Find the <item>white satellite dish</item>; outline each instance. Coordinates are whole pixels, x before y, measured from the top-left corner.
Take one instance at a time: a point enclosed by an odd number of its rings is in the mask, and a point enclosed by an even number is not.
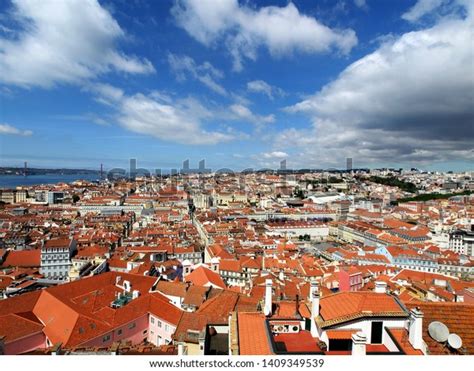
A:
[[[437,321],[434,321],[429,324],[428,329],[429,334],[432,338],[438,342],[446,342],[448,339],[449,334],[449,330],[447,326],[441,322]]]
[[[454,349],[457,349],[461,348],[462,344],[462,340],[458,334],[453,333],[448,336],[448,343],[450,347]]]

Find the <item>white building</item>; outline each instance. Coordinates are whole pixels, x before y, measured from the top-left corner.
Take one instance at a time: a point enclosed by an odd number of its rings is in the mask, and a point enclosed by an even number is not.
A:
[[[72,265],[71,258],[77,250],[77,244],[75,240],[67,238],[58,238],[45,241],[41,249],[41,262],[40,273],[47,279],[63,281],[68,279],[68,275]]]
[[[456,252],[456,253],[465,255],[470,257],[474,257],[474,231],[459,230],[450,234],[449,239],[449,250]]]

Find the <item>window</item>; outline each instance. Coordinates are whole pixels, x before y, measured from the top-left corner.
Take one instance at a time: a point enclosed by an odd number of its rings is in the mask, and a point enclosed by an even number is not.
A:
[[[119,329],[117,332],[118,335],[121,335],[122,333],[122,329]]]
[[[154,324],[155,322],[155,321],[154,317],[151,317],[150,320],[151,324]]]
[[[371,334],[371,344],[381,344],[382,342],[382,338],[383,322],[381,321],[374,321],[373,323],[372,321]]]
[[[136,327],[136,323],[132,323],[127,327],[130,329],[132,329]]]
[[[169,326],[167,325],[165,325],[165,331],[168,332],[169,332]]]
[[[157,324],[160,329],[162,326],[162,322],[160,321],[158,321]]]
[[[109,335],[107,335],[103,337],[103,342],[106,342],[110,340],[111,338],[111,336]]]

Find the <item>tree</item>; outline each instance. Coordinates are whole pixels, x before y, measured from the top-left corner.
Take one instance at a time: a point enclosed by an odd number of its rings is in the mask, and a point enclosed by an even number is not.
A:
[[[72,200],[74,204],[78,202],[80,199],[80,197],[76,194],[75,193],[72,197]]]

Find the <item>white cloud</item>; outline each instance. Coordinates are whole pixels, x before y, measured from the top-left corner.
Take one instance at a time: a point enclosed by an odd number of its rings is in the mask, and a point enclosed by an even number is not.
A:
[[[16,30],[15,37],[0,37],[0,82],[27,87],[32,86],[50,87],[62,83],[80,83],[112,70],[129,73],[150,73],[155,71],[152,65],[148,60],[125,54],[116,49],[116,43],[126,35],[112,16],[95,0],[72,0],[64,1],[44,0],[40,1],[30,0],[13,0],[13,16],[23,28]]]
[[[172,70],[175,74],[178,80],[184,81],[188,75],[199,81],[213,91],[221,95],[225,96],[228,94],[225,88],[215,80],[223,78],[224,74],[207,61],[200,65],[195,63],[194,59],[188,56],[180,56],[170,53],[168,55],[168,62]]]
[[[431,12],[435,9],[439,7],[446,0],[418,0],[415,5],[402,15],[402,18],[408,21],[413,22],[417,21],[425,15]]]
[[[97,95],[99,101],[112,107],[116,110],[116,120],[123,127],[133,132],[152,136],[166,141],[184,144],[203,145],[210,145],[235,139],[234,133],[228,132],[210,131],[203,129],[203,121],[212,117],[212,113],[195,100],[191,98],[179,100],[173,100],[169,97],[155,92],[148,95],[142,94],[127,95],[120,89],[107,85],[100,84],[90,87]]]
[[[26,136],[30,136],[34,133],[30,130],[21,130],[15,127],[5,123],[1,124],[0,125],[0,135],[6,134],[7,135],[13,135]]]
[[[357,163],[379,162],[442,161],[456,159],[474,159],[474,84],[472,42],[473,14],[470,10],[466,18],[455,18],[454,13],[442,19],[433,27],[414,32],[410,32],[382,44],[377,50],[353,63],[342,72],[337,79],[325,86],[314,95],[288,108],[288,112],[302,112],[312,116],[313,128],[305,130],[289,129],[279,134],[276,139],[276,145],[294,146],[301,149],[307,161],[322,161],[326,163],[346,157],[357,157]]]
[[[266,159],[281,159],[289,157],[287,156],[289,155],[285,152],[281,151],[275,151],[271,152],[263,153],[262,156]]]
[[[223,0],[219,1],[207,0],[177,0],[172,12],[179,26],[186,30],[190,36],[206,46],[214,46],[219,43],[224,43],[232,57],[234,70],[238,71],[242,69],[244,59],[256,60],[258,49],[263,46],[269,51],[272,56],[279,57],[290,55],[296,52],[310,54],[328,52],[335,49],[346,55],[357,43],[357,38],[354,31],[350,29],[339,30],[327,27],[314,18],[300,13],[294,4],[290,2],[284,7],[271,6],[263,7],[257,10],[246,5],[239,4],[238,0]]]
[[[241,104],[234,104],[229,107],[231,111],[237,119],[243,119],[249,122],[259,125],[271,123],[275,122],[275,118],[272,114],[264,116],[253,113],[249,108]]]
[[[261,93],[266,94],[268,98],[273,100],[275,96],[282,96],[285,94],[283,90],[277,87],[271,85],[262,80],[255,80],[247,83],[247,90],[257,93]]]
[[[120,89],[115,87],[108,84],[97,83],[88,86],[84,89],[94,92],[96,95],[96,100],[102,103],[109,105],[114,105],[121,100],[124,96],[124,92]]]
[[[363,9],[367,9],[368,8],[367,3],[367,1],[365,0],[354,0],[354,4],[359,8]]]

